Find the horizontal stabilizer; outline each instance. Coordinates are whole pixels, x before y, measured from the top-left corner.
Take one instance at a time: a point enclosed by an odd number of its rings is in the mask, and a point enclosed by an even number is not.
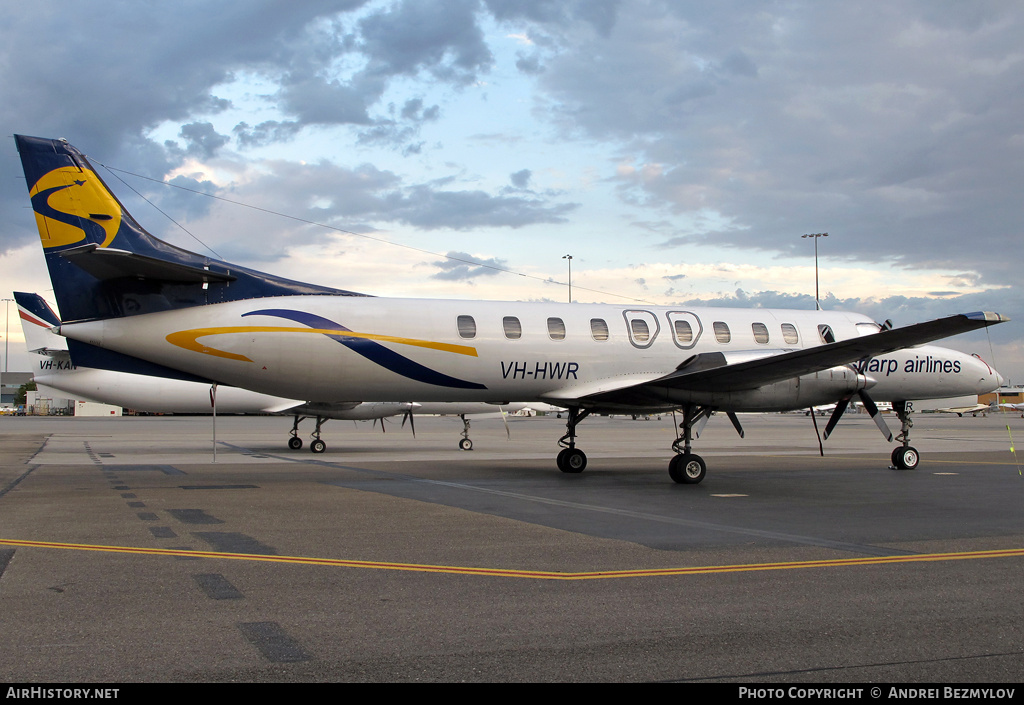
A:
[[[223,283],[235,281],[236,277],[226,273],[215,272],[207,269],[150,257],[119,249],[103,248],[95,244],[88,244],[83,246],[61,251],[60,256],[70,261],[100,281],[127,277],[177,283],[202,283],[219,282]]]

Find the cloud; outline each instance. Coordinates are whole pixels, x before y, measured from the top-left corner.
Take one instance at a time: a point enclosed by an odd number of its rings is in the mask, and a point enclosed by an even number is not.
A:
[[[481,276],[492,276],[507,268],[507,261],[495,258],[482,259],[465,252],[451,251],[447,253],[448,259],[432,262],[433,266],[442,270],[430,276],[435,279],[450,281],[470,281]]]
[[[510,180],[513,186],[519,189],[524,189],[528,187],[532,174],[531,170],[527,169],[523,169],[510,174]]]
[[[831,234],[828,255],[868,262],[896,262],[908,268],[967,268],[981,273],[988,283],[1011,282],[1018,278],[1011,258],[992,256],[1021,235],[1015,195],[1024,187],[1024,143],[1019,126],[1024,104],[1024,54],[1013,43],[1024,29],[1020,7],[993,5],[970,9],[929,3],[891,4],[872,17],[849,7],[759,6],[756,13],[731,6],[631,3],[629,12],[620,12],[609,36],[599,38],[578,30],[547,55],[538,84],[547,96],[547,118],[561,126],[564,135],[619,142],[638,167],[617,177],[625,202],[677,218],[708,210],[738,227],[693,232],[668,244],[728,246],[790,256],[802,252],[799,234],[826,228]]]

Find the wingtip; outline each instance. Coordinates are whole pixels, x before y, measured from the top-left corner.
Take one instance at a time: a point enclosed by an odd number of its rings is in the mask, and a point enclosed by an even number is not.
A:
[[[964,314],[966,318],[973,320],[982,321],[992,324],[1007,322],[1011,320],[1009,317],[998,313],[985,311],[980,311],[978,312]]]

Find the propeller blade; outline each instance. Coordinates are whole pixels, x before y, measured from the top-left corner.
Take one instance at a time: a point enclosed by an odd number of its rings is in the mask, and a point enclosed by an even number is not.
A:
[[[858,395],[871,416],[876,425],[889,442],[894,438],[884,419],[879,412],[877,407],[873,401],[868,395],[865,390],[859,390]]]
[[[745,437],[744,431],[737,416],[734,412],[727,412],[727,415],[734,427],[738,433],[741,439]]]
[[[837,404],[827,424],[823,434],[824,439],[827,440],[833,431],[838,422],[845,412],[849,402],[849,398],[842,398]]]
[[[511,438],[510,434],[510,430],[507,418],[508,415],[504,408],[499,405],[499,408],[501,412],[503,421],[506,431],[507,439],[509,442]]]
[[[412,410],[408,409],[403,416],[402,426],[404,429],[404,426],[407,419],[409,422],[413,437],[416,437],[413,415]]]
[[[819,444],[819,451],[822,458],[824,456],[822,438],[818,428],[816,420],[816,416],[814,412],[814,406],[809,407],[809,415],[811,416],[814,427]]]

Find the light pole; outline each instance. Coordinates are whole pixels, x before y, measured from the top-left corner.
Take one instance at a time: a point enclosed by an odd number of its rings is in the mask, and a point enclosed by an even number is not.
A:
[[[568,302],[571,303],[571,262],[573,258],[571,254],[567,254],[562,258],[568,260]]]
[[[811,238],[814,240],[815,250],[815,298],[816,310],[820,310],[819,295],[818,270],[818,245],[817,247],[818,238],[823,237],[827,237],[829,233],[825,233],[809,234],[805,234],[800,237],[805,238]]]

